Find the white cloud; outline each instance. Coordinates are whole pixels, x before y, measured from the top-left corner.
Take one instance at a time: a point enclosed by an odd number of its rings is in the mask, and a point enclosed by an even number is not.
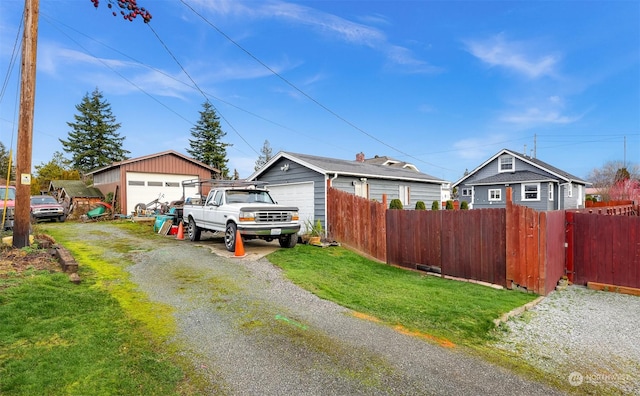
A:
[[[427,73],[437,72],[441,69],[431,66],[426,62],[416,58],[410,49],[391,44],[388,40],[384,32],[377,28],[360,23],[350,21],[340,17],[305,6],[284,2],[276,1],[261,3],[251,3],[250,7],[239,1],[226,1],[218,2],[200,1],[199,3],[210,11],[219,14],[258,18],[274,18],[307,26],[319,34],[328,35],[351,44],[365,46],[385,54],[390,63],[408,68],[410,72]],[[380,24],[381,18],[376,17],[375,22]]]
[[[553,95],[541,101],[531,101],[523,105],[519,106],[520,108],[504,113],[499,117],[499,121],[511,124],[516,124],[520,127],[526,128],[544,124],[552,124],[561,125],[574,123],[582,118],[584,114],[578,115],[567,115],[565,112],[565,100],[562,96]]]
[[[500,34],[485,40],[469,40],[465,42],[468,51],[477,58],[493,67],[496,66],[516,71],[530,78],[538,78],[544,76],[554,76],[556,73],[556,67],[559,61],[559,56],[551,54],[536,54],[532,43],[505,40],[504,34]]]
[[[553,110],[547,110],[536,108],[528,108],[521,112],[503,115],[500,120],[505,122],[523,125],[527,125],[532,126],[538,124],[569,124],[579,120],[582,116],[569,116],[561,114],[559,111]]]
[[[463,139],[456,142],[452,145],[456,150],[456,156],[465,160],[472,160],[476,161],[481,160],[485,160],[495,153],[497,151],[496,147],[501,147],[508,139],[503,135],[490,135],[486,136],[480,136]]]

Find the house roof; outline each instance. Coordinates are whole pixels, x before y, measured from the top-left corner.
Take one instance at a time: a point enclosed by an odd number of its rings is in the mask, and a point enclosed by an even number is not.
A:
[[[503,149],[469,173],[454,183],[452,187],[455,187],[461,184],[488,164],[503,154],[508,154],[513,156],[524,162],[528,163],[543,171],[554,175],[557,179],[553,180],[561,180],[565,182],[569,182],[587,185],[590,185],[591,183],[540,160],[536,158],[530,157],[508,149]],[[505,172],[500,174],[506,177],[510,174],[518,174],[518,172]],[[490,184],[488,183],[480,183],[477,181],[472,184]],[[547,176],[544,181],[550,180]],[[517,177],[525,177],[527,176],[520,175]],[[491,179],[492,176],[483,180]],[[521,180],[524,181],[534,181],[532,180]],[[503,181],[498,181],[495,183],[500,183]],[[516,182],[515,180],[511,182]]]
[[[410,169],[419,172],[418,168],[413,164],[398,160],[392,158],[387,156],[376,156],[368,159],[364,159],[364,162],[372,164],[381,165],[398,168]]]
[[[466,185],[483,185],[508,184],[526,182],[549,182],[557,180],[548,176],[529,171],[518,171],[514,172],[506,172],[493,175],[483,179],[477,180]]]
[[[49,190],[63,189],[67,195],[73,198],[79,197],[82,198],[103,198],[103,195],[100,190],[94,187],[90,187],[86,185],[83,181],[79,180],[53,180],[50,182],[50,186]]]
[[[102,172],[109,169],[119,167],[123,165],[146,160],[166,155],[173,155],[181,158],[187,161],[194,163],[211,171],[214,172],[220,173],[220,170],[204,163],[173,150],[169,150],[161,152],[134,158],[112,163],[113,164],[92,171],[86,174],[89,175],[97,173]]]
[[[402,180],[424,182],[430,182],[440,184],[448,182],[427,174],[403,168],[392,167],[385,165],[375,164],[350,160],[346,160],[295,153],[281,151],[268,161],[264,166],[249,177],[248,180],[252,180],[258,177],[280,159],[285,158],[300,164],[319,173],[330,176],[337,174],[351,176],[384,179]]]

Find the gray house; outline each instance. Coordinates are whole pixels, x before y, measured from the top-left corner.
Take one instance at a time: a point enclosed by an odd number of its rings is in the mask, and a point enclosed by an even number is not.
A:
[[[468,202],[470,208],[501,208],[506,206],[506,187],[511,187],[513,192],[513,202],[520,205],[527,206],[540,211],[583,208],[585,204],[585,189],[590,183],[535,158],[506,149],[503,149],[471,172],[453,184],[453,187],[458,189],[459,200]]]
[[[398,160],[385,163],[369,163],[361,152],[356,156],[356,160],[346,160],[286,152],[279,152],[260,169],[250,176],[247,180],[268,182],[268,188],[274,198],[278,203],[297,206],[300,210],[300,219],[304,227],[308,221],[313,222],[320,220],[325,229],[327,190],[329,186],[372,200],[382,201],[383,194],[386,194],[388,202],[396,198],[401,200],[406,209],[414,208],[417,201],[423,201],[429,208],[432,201],[440,201],[443,187],[448,188],[448,182],[420,172],[413,166],[390,166],[390,164],[398,164]]]

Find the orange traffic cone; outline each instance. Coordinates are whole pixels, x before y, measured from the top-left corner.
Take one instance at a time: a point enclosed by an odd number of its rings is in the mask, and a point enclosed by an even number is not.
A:
[[[235,244],[235,248],[234,257],[244,257],[246,256],[245,251],[243,245],[242,238],[240,233],[237,229],[236,231]]]
[[[183,223],[182,220],[179,224],[177,236],[177,240],[184,240],[184,234]]]

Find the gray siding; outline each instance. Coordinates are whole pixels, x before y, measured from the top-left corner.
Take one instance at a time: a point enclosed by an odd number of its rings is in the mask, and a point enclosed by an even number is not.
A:
[[[462,196],[462,189],[473,187],[473,208],[477,209],[502,207],[506,206],[506,187],[510,186],[513,191],[513,202],[520,205],[527,206],[540,211],[563,209],[573,209],[583,207],[584,203],[584,186],[580,187],[575,183],[571,185],[572,192],[569,198],[569,186],[565,184],[560,185],[559,182],[553,182],[551,186],[553,190],[553,200],[549,200],[549,182],[539,182],[539,200],[522,200],[523,183],[518,183],[474,186],[468,184],[499,174],[498,166],[500,156],[479,170],[458,187],[460,201],[472,202],[471,196]],[[535,166],[520,160],[514,156],[514,163],[515,171],[530,171],[541,175],[541,179],[549,178],[557,180],[557,177]],[[488,194],[489,189],[501,189],[501,201],[489,201]]]
[[[275,185],[291,183],[314,181],[314,220],[320,220],[324,228],[326,228],[325,218],[326,208],[326,196],[325,192],[326,186],[325,176],[322,174],[287,159],[281,159],[260,175],[260,177],[256,180]],[[288,165],[287,170],[283,172],[282,168]]]
[[[399,197],[399,186],[405,186],[409,187],[409,203],[403,206],[406,209],[414,209],[417,201],[423,201],[428,209],[431,207],[431,203],[435,200],[439,202],[441,197],[441,184],[389,180],[368,178],[366,182],[368,186],[369,199],[382,202],[384,193],[386,194],[388,202]],[[355,194],[355,189],[354,182],[359,183],[361,178],[340,176],[332,181],[332,186],[343,191]]]
[[[119,166],[115,168],[109,169],[103,172],[97,173],[93,175],[93,181],[95,185],[105,184],[112,183],[120,181],[120,172],[121,170]]]
[[[523,200],[522,197],[523,184],[519,183],[515,183],[510,185],[496,185],[490,186],[484,185],[478,186],[474,186],[474,202],[473,209],[492,208],[504,208],[506,205],[506,188],[511,186],[513,193],[513,202],[516,204],[529,207],[539,211],[555,210],[558,206],[557,184],[552,183],[552,188],[554,189],[553,200],[549,200],[549,182],[534,183],[539,185],[539,189],[538,200]],[[501,197],[500,201],[489,201],[489,190],[497,189],[501,191]],[[466,195],[464,198],[469,199]]]

